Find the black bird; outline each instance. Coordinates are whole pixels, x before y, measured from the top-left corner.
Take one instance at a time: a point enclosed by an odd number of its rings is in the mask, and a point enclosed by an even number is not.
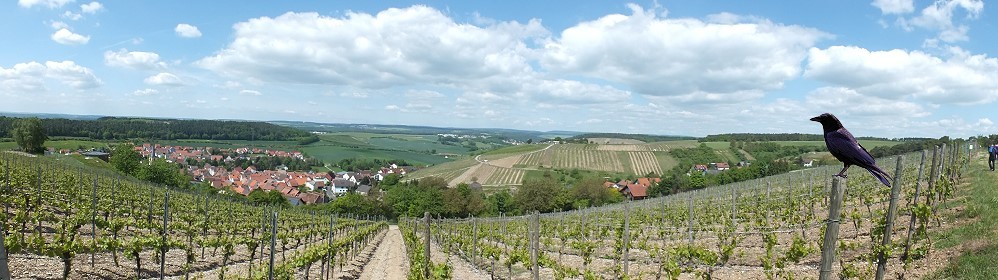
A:
[[[833,114],[825,113],[809,120],[821,123],[824,131],[824,137],[827,148],[832,155],[844,164],[843,169],[835,176],[846,177],[845,173],[851,165],[856,165],[866,169],[886,186],[891,187],[890,180],[894,179],[877,166],[875,161],[866,149],[860,145],[854,137]]]

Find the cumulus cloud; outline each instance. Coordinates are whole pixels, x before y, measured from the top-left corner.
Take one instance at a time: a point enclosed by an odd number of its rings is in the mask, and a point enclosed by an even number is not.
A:
[[[101,3],[96,1],[91,2],[86,4],[80,5],[80,11],[81,11],[85,14],[95,14],[99,11],[103,9],[104,9],[104,5],[101,5]]]
[[[44,6],[51,9],[59,8],[70,2],[74,2],[74,0],[18,0],[18,5],[25,8],[30,8],[37,5],[40,6]]]
[[[153,85],[176,86],[181,86],[185,83],[177,76],[173,74],[165,72],[162,72],[155,75],[147,77],[144,81],[147,84]]]
[[[445,97],[445,95],[441,93],[435,91],[425,90],[410,90],[405,93],[405,96],[410,99],[425,100],[432,99],[436,99]]]
[[[201,37],[202,34],[197,27],[186,23],[180,23],[175,28],[176,35],[187,38],[194,38]]]
[[[871,5],[880,9],[883,14],[905,14],[910,13],[914,11],[914,7],[913,0],[874,0]]]
[[[82,14],[76,13],[74,13],[70,11],[65,11],[62,15],[62,17],[74,21],[82,19]]]
[[[244,95],[253,96],[258,96],[262,95],[262,93],[258,91],[254,90],[242,90],[241,89],[240,94]]]
[[[828,35],[815,29],[777,24],[767,20],[726,14],[711,16],[709,21],[688,18],[680,19],[660,18],[651,11],[646,11],[636,5],[630,5],[632,15],[612,14],[568,28],[561,33],[560,37],[545,44],[541,64],[547,69],[560,72],[576,73],[599,79],[626,84],[639,94],[660,96],[681,95],[697,92],[722,93],[736,93],[749,90],[770,90],[782,87],[785,81],[796,78],[800,72],[800,63],[807,54],[807,49]]]
[[[921,106],[912,102],[881,98],[876,96],[864,95],[851,89],[839,87],[824,87],[815,90],[805,97],[805,101],[807,105],[819,112],[836,112],[840,114],[867,116],[883,116],[887,115],[913,117],[920,117],[927,116],[928,112]]]
[[[64,29],[68,29],[69,28],[68,24],[65,23],[61,21],[51,21],[53,22],[49,23],[50,27],[51,27],[56,30]]]
[[[425,6],[414,6],[407,8],[390,8],[374,15],[351,12],[340,18],[324,16],[316,13],[287,13],[275,18],[263,17],[235,24],[235,39],[224,49],[197,62],[200,66],[229,76],[252,77],[266,81],[334,85],[348,85],[364,88],[378,88],[425,83],[462,84],[489,77],[514,74],[530,71],[530,66],[523,54],[531,51],[522,40],[548,34],[536,19],[525,24],[505,22],[486,27],[457,23],[439,11]]]
[[[110,66],[120,67],[134,69],[161,69],[166,68],[166,64],[160,61],[160,58],[158,54],[151,52],[129,51],[125,49],[121,49],[118,51],[106,51],[104,54],[105,63]]]
[[[133,92],[133,95],[138,96],[149,96],[157,94],[160,91],[153,89],[147,88],[145,89],[137,90]]]
[[[78,34],[74,33],[66,28],[62,28],[57,31],[51,35],[51,39],[56,42],[60,44],[67,45],[80,45],[89,43],[90,36],[85,36]]]
[[[965,13],[967,19],[977,19],[985,6],[983,0],[938,0],[921,10],[919,16],[898,19],[901,26],[908,30],[919,28],[939,32],[938,37],[926,40],[927,45],[935,45],[937,41],[942,41],[947,43],[951,43],[959,41],[966,41],[970,38],[966,35],[969,30],[968,26],[954,22],[954,14],[959,11]]]
[[[8,91],[39,91],[45,89],[45,84],[47,80],[54,80],[77,89],[85,89],[96,88],[102,84],[101,80],[96,77],[91,69],[78,65],[73,61],[64,61],[60,62],[46,61],[44,64],[32,61],[33,62],[19,63],[8,69],[0,66],[0,87]]]
[[[103,5],[98,2],[94,1],[87,4],[83,4],[80,6],[81,8],[82,13],[89,14],[94,14],[99,11],[103,9]]]
[[[898,50],[882,51],[870,51],[864,48],[848,46],[835,46],[825,49],[811,48],[804,77],[824,81],[839,87],[849,88],[861,94],[890,99],[910,98],[940,104],[980,104],[995,101],[998,97],[998,58],[988,57],[984,55],[972,55],[958,48],[950,48],[950,58],[945,60],[923,52]]]

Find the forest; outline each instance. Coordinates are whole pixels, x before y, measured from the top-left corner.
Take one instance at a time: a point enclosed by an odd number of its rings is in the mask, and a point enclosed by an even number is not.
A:
[[[46,135],[53,137],[83,137],[100,140],[149,139],[164,140],[187,139],[238,140],[286,141],[306,139],[310,136],[308,132],[300,130],[262,122],[205,120],[190,120],[135,118],[104,117],[94,120],[48,119],[41,119]],[[0,116],[0,138],[9,138],[11,129],[16,118]]]

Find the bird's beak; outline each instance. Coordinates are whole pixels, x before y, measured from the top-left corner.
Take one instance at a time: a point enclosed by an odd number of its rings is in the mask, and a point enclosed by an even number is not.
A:
[[[812,120],[810,121],[820,122],[819,117],[814,117],[809,119]]]

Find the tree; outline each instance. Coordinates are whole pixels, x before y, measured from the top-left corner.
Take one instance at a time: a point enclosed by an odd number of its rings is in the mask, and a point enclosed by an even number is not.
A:
[[[136,176],[140,179],[155,183],[176,187],[187,187],[188,178],[181,172],[176,164],[169,163],[164,160],[152,160],[150,164],[142,166],[138,171]]]
[[[558,181],[550,178],[535,179],[525,180],[523,184],[514,195],[514,201],[520,210],[524,213],[529,213],[536,210],[542,212],[550,212],[557,207],[557,195],[563,191]]]
[[[40,119],[36,118],[25,118],[23,119],[19,119],[14,122],[12,134],[13,137],[18,146],[24,151],[30,153],[42,153],[44,150],[44,142],[48,139],[43,127]]]
[[[279,192],[275,191],[265,191],[261,189],[256,189],[251,191],[248,198],[253,204],[260,205],[288,206],[290,206],[290,202],[282,196]]]
[[[131,145],[125,144],[120,144],[113,148],[109,162],[116,169],[130,175],[136,175],[140,167],[141,155],[133,149]]]

